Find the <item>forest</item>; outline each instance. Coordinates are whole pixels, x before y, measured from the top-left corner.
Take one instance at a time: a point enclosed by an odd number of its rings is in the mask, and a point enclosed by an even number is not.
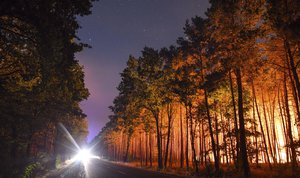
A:
[[[0,177],[6,178],[11,177],[41,177],[46,172],[65,160],[64,156],[68,150],[66,146],[71,145],[57,124],[62,123],[71,133],[78,143],[84,143],[88,132],[86,115],[81,111],[79,103],[89,97],[89,91],[85,86],[83,68],[75,58],[74,54],[83,50],[88,45],[81,43],[76,33],[80,27],[77,20],[77,16],[89,15],[93,0],[70,1],[52,0],[37,0],[33,1],[25,0],[0,0],[0,7],[0,121]]]
[[[121,73],[121,81],[117,88],[119,93],[110,108],[113,114],[109,116],[109,121],[94,140],[98,145],[98,153],[111,160],[132,163],[140,167],[148,167],[160,170],[177,169],[192,175],[204,175],[208,177],[259,177],[260,173],[264,177],[299,177],[300,117],[300,86],[299,75],[300,53],[299,49],[300,41],[300,1],[290,0],[210,0],[211,6],[206,13],[206,18],[194,17],[188,20],[184,27],[184,36],[177,39],[176,45],[160,49],[145,47],[141,52],[141,56],[137,57],[130,55],[126,67]]]

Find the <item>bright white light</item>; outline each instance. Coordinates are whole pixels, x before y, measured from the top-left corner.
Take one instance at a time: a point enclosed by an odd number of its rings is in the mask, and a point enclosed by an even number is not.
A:
[[[100,159],[99,157],[92,154],[90,150],[86,149],[80,149],[75,157],[73,157],[72,162],[77,161],[79,161],[83,163],[85,167],[86,167],[90,160],[93,159]]]
[[[101,158],[93,154],[91,150],[95,147],[98,142],[87,149],[81,149],[79,145],[77,144],[75,140],[72,136],[64,126],[63,124],[59,123],[59,125],[64,133],[65,135],[66,133],[67,137],[73,144],[75,148],[71,150],[77,150],[77,154],[69,160],[66,160],[60,167],[57,171],[47,173],[46,175],[56,174],[61,170],[58,170],[62,168],[65,169],[77,165],[76,162],[78,163],[79,162],[83,164],[85,171],[86,176],[88,177],[88,163],[93,159],[99,159]],[[44,177],[49,177],[47,176],[46,176]]]
[[[74,160],[79,161],[81,161],[85,166],[89,161],[90,159],[94,157],[90,152],[90,150],[85,149],[81,149],[81,151],[80,149],[78,153],[74,158]]]

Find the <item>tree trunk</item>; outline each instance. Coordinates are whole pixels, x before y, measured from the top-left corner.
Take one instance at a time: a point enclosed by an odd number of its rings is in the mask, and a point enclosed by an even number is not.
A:
[[[293,75],[296,86],[297,87],[298,101],[300,101],[300,84],[298,75],[297,71],[297,67],[295,65],[293,54],[292,54],[290,46],[288,41],[286,39],[285,42],[285,47],[287,51],[289,59],[289,64],[291,68]],[[298,122],[300,118],[297,118]]]
[[[145,157],[145,166],[148,166],[148,141],[149,143],[148,139],[149,137],[149,133],[148,130],[145,134],[145,141],[146,139],[145,148],[145,152],[146,150]]]
[[[169,148],[170,138],[172,125],[173,119],[173,111],[172,104],[167,104],[167,114],[168,124],[167,128],[168,126],[167,131],[167,140],[165,152],[164,164],[164,168],[167,168],[168,156],[169,152]]]
[[[215,111],[215,118],[214,116],[215,120],[215,125],[216,139],[216,148],[218,160],[220,160],[220,154],[219,139],[219,133],[218,128],[219,130],[218,121],[217,114]]]
[[[234,128],[236,140],[236,159],[234,159],[234,162],[237,169],[239,165],[240,154],[238,153],[240,153],[239,149],[240,151],[239,144],[240,146],[239,141],[239,136],[238,125],[236,111],[236,104],[234,94],[233,83],[231,73],[230,71],[229,74],[230,87],[231,95],[233,108],[234,122]]]
[[[140,166],[142,167],[143,162],[143,158],[142,147],[142,132],[140,132]]]
[[[150,159],[149,157],[150,161],[149,159],[150,163],[150,167],[152,167],[152,136],[150,131],[149,138],[149,155]]]
[[[202,119],[202,126],[201,127],[203,139],[202,143],[203,149],[204,156],[203,154],[204,158],[204,163],[206,167],[207,164],[206,154],[207,155],[206,151],[207,153],[206,148],[206,139],[204,127],[204,122]]]
[[[270,101],[269,102],[271,107],[270,111],[271,125],[273,141],[273,147],[274,159],[275,159],[274,163],[277,164],[277,159],[279,158],[280,161],[280,154],[278,154],[278,158],[276,153],[279,153],[280,152],[278,143],[277,138],[275,123],[275,111],[276,95],[274,91],[275,96],[274,94],[274,98],[271,102],[271,97],[269,96]]]
[[[125,154],[123,160],[125,162],[129,161],[128,160],[128,156],[130,145],[131,140],[132,136],[132,132],[133,133],[130,129],[128,132],[127,142],[126,145],[127,143],[126,148]]]
[[[203,155],[204,155],[203,152],[204,152],[203,149],[204,151],[203,146],[203,137],[204,137],[202,133],[202,128],[201,128],[203,125],[203,119],[200,119],[199,128],[199,134],[198,132],[199,136],[199,151],[200,159],[200,163],[202,166],[204,162]]]
[[[239,119],[240,137],[240,151],[241,155],[242,167],[244,175],[244,177],[250,177],[250,170],[248,160],[246,143],[245,126],[244,118],[243,97],[243,92],[242,85],[241,72],[239,68],[236,68],[236,75],[238,94],[238,111]]]
[[[257,129],[256,125],[257,125],[256,121],[255,112],[255,100],[253,95],[253,99],[252,101],[253,105],[252,107],[253,111],[251,112],[253,112],[254,128],[255,144],[255,152],[256,166],[258,169],[259,165],[258,158],[259,160],[258,152],[259,154],[258,149],[258,141],[257,137],[259,137],[255,134],[257,134]],[[253,86],[253,81],[252,84]]]
[[[226,135],[225,132],[226,134],[225,127],[225,119],[224,121],[223,116],[221,110],[220,111],[220,122],[223,123],[221,127],[222,133],[222,137],[224,146],[223,150],[224,148],[225,159],[223,159],[227,161],[226,162],[227,166],[229,163],[228,153],[229,155],[228,151],[227,147],[228,149],[228,144],[226,139]],[[223,162],[225,162],[224,160]]]
[[[213,134],[212,123],[210,113],[208,101],[208,95],[206,90],[204,91],[205,97],[205,103],[207,115],[209,127],[209,131],[211,140],[212,148],[214,157],[214,161],[215,169],[217,176],[219,173],[219,161],[216,150],[216,146]]]
[[[287,42],[286,44],[286,48],[287,52],[286,55],[288,70],[289,68],[288,72],[290,80],[290,85],[292,89],[293,97],[295,103],[296,113],[297,118],[296,119],[298,133],[299,139],[300,137],[300,116],[299,103],[300,99],[299,92],[299,80],[298,75],[296,70],[297,70],[295,66],[293,57],[291,53],[290,47],[289,46]],[[297,83],[297,79],[298,81],[298,86]],[[292,74],[291,72],[292,69]],[[293,72],[293,77],[292,75]]]
[[[173,160],[173,152],[174,138],[174,131],[172,131],[171,138],[170,148],[170,152],[169,155],[170,153],[169,160],[169,167],[172,168],[173,164],[172,166]]]
[[[284,91],[285,105],[287,121],[287,127],[288,125],[287,131],[289,139],[290,149],[291,149],[292,157],[291,161],[292,163],[292,170],[295,171],[296,171],[297,165],[296,156],[296,152],[293,139],[292,130],[291,118],[290,113],[288,99],[288,95],[286,83],[286,74],[284,74]]]
[[[262,133],[263,140],[265,151],[267,158],[268,164],[270,169],[272,169],[272,167],[269,156],[268,149],[267,145],[264,131],[261,118],[258,106],[255,92],[254,84],[252,81],[252,91],[254,99],[256,110],[259,121],[261,133]]]
[[[230,148],[232,156],[233,162],[236,163],[236,159],[235,154],[233,140],[231,134],[230,135],[229,139],[230,137]],[[228,118],[228,126],[229,132],[231,132],[231,128],[230,119],[228,116],[227,120]]]
[[[269,125],[266,113],[265,103],[263,94],[262,93],[262,98],[263,110],[264,116],[266,127],[266,129],[268,141],[270,153],[273,160],[274,163],[274,155],[272,150],[272,146],[270,136],[269,129]]]
[[[279,94],[280,88],[278,88],[278,102],[280,114],[282,123],[283,132],[285,140],[285,145],[289,144],[288,143],[288,140],[285,121],[284,115],[284,111],[282,111],[283,106],[281,105],[280,98],[280,92]],[[284,147],[286,148],[286,162],[289,163],[289,149],[288,147]],[[284,100],[283,98],[282,100]]]
[[[186,118],[186,147],[185,151],[186,165],[187,172],[189,169],[189,158],[188,155],[189,157],[188,147],[189,143],[188,139],[189,141],[188,137],[189,131],[188,127],[189,129],[188,124],[188,115],[187,104],[185,104],[185,108],[186,116],[185,114]]]
[[[194,144],[195,140],[195,135],[193,125],[192,109],[192,105],[191,105],[187,108],[189,109],[189,113],[190,127],[190,134],[191,142],[192,154],[193,162],[196,174],[198,174],[199,173],[198,164],[196,157],[195,142]]]
[[[158,159],[158,168],[160,171],[163,167],[162,160],[162,156],[161,141],[161,135],[159,123],[159,111],[155,111],[154,113],[153,111],[153,114],[155,118],[156,124],[157,139],[157,143]]]
[[[181,150],[180,155],[180,168],[183,168],[184,160],[184,155],[183,140],[183,124],[182,113],[182,109],[181,104],[179,110],[180,108],[180,141],[181,139],[180,144],[180,152]]]

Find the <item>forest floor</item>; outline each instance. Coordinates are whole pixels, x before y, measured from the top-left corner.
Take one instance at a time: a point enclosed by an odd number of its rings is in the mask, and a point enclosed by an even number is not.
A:
[[[272,170],[270,170],[268,166],[264,164],[260,164],[258,167],[255,165],[251,165],[251,177],[254,178],[300,178],[300,171],[293,173],[290,166],[285,164],[281,164],[273,165]],[[174,167],[176,166],[159,171],[163,174],[169,174],[174,175],[179,177],[183,177],[190,178],[190,177],[197,178],[212,178],[214,177],[213,170],[213,165],[207,167],[201,166],[200,167],[198,176],[194,174],[194,170],[190,169],[188,172],[185,168]],[[219,177],[226,178],[238,178],[243,177],[237,171],[234,167],[233,165],[221,165],[221,172]],[[157,167],[154,163],[152,167],[143,165],[142,167],[140,163],[141,162],[129,162],[125,163],[123,162],[109,161],[111,162],[125,166],[134,167],[144,169],[150,171],[158,171]]]

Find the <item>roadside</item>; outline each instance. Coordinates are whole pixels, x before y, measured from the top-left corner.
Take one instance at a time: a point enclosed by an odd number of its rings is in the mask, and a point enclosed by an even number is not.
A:
[[[164,175],[170,175],[179,178],[203,178],[214,177],[213,171],[213,167],[211,166],[206,167],[201,167],[198,175],[193,174],[191,168],[189,172],[185,169],[181,169],[176,167],[164,169],[159,171],[156,166],[151,167],[149,166],[140,166],[140,162],[131,162],[127,163],[102,159],[104,161],[122,166],[124,166],[139,169],[148,171],[153,172]],[[271,170],[267,167],[268,166],[263,164],[258,167],[256,166],[251,166],[251,173],[252,177],[259,178],[283,178],[281,177],[288,178],[293,178],[298,177],[300,178],[300,174],[297,174],[297,176],[293,175],[292,171],[290,170],[288,165],[284,164],[280,165],[278,165]],[[230,166],[224,166],[222,167],[220,172],[219,177],[226,178],[239,178],[243,175],[239,175],[235,168],[234,169],[233,165],[228,165]]]
[[[181,169],[171,169],[171,168],[160,170],[155,166],[149,167],[151,166],[141,166],[140,167],[139,162],[124,162],[114,161],[106,159],[101,159],[104,161],[115,164],[122,166],[124,166],[139,169],[145,170],[151,172],[153,172],[164,175],[168,175],[180,178],[187,178],[196,177],[196,176],[189,173],[185,170]],[[202,176],[197,176],[197,178],[205,178]]]

